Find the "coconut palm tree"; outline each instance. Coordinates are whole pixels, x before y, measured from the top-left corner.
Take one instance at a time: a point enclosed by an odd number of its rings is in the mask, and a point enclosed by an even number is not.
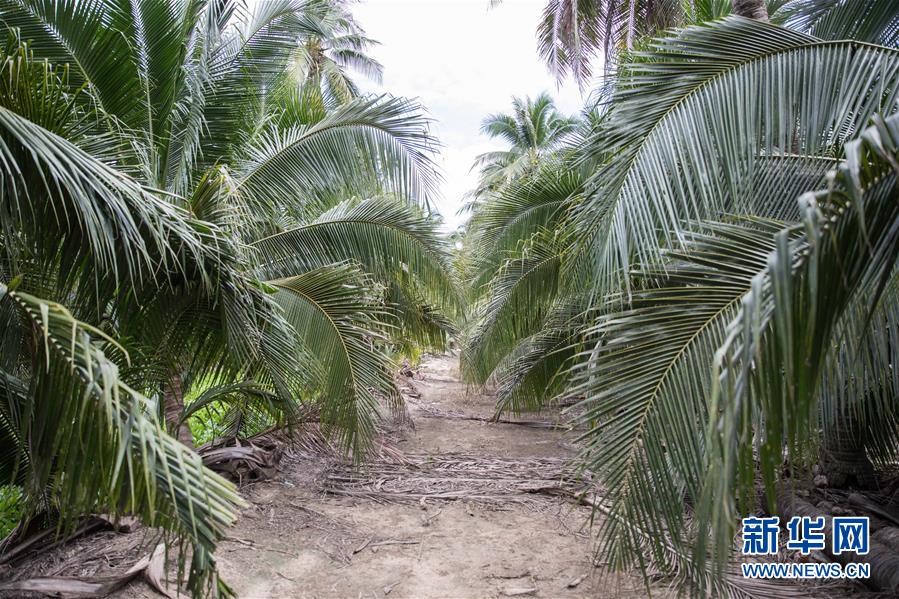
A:
[[[111,3],[10,0],[0,3],[0,19],[9,36],[0,58],[0,212],[0,313],[3,319],[0,406],[3,474],[25,488],[25,516],[14,538],[47,515],[68,528],[87,512],[136,513],[150,526],[160,526],[191,547],[188,587],[193,594],[228,591],[215,574],[214,547],[232,521],[237,497],[232,486],[205,468],[192,446],[185,419],[213,401],[226,405],[236,435],[266,426],[290,427],[300,415],[313,416],[357,459],[364,454],[383,400],[398,405],[388,351],[403,330],[421,342],[440,344],[450,323],[443,315],[454,308],[455,287],[444,244],[427,209],[436,181],[426,120],[416,104],[395,97],[357,98],[331,111],[299,93],[282,103],[293,58],[306,36],[318,36],[317,3],[276,0],[245,5],[240,2]],[[204,392],[185,409],[184,400],[196,389]]]
[[[595,157],[582,159],[571,149],[581,145],[603,118],[596,111],[584,111],[580,119],[572,119],[557,143],[534,154],[533,163],[503,184],[498,184],[486,199],[476,202],[463,239],[467,270],[464,278],[469,281],[467,341],[459,362],[463,376],[473,383],[484,384],[489,379],[504,380],[503,373],[517,372],[528,378],[514,359],[522,348],[515,348],[523,339],[538,333],[544,318],[549,318],[558,299],[562,313],[568,314],[579,301],[567,294],[579,295],[578,290],[569,288],[561,272],[564,235],[560,235],[568,203],[582,197],[585,181],[596,166]],[[517,384],[499,383],[498,406],[518,410],[525,406],[535,407],[537,398],[544,397],[547,386],[533,395],[522,394]]]
[[[488,193],[534,169],[542,157],[560,146],[566,135],[573,131],[577,121],[573,118],[563,116],[559,113],[551,96],[544,92],[535,99],[512,97],[513,114],[500,113],[489,115],[482,121],[481,132],[492,138],[500,139],[509,144],[509,149],[484,153],[476,158],[474,168],[480,168],[480,179],[478,188],[474,193],[475,199]]]
[[[795,18],[799,31],[739,17],[685,29],[660,39],[621,72],[606,118],[572,152],[597,161],[573,194],[559,186],[554,196],[540,195],[550,178],[522,184],[532,190],[517,195],[537,205],[555,206],[551,233],[518,240],[526,245],[562,239],[558,268],[507,268],[492,277],[488,305],[536,305],[533,318],[516,316],[503,322],[504,339],[475,336],[467,352],[480,368],[477,379],[495,379],[510,408],[542,406],[541,389],[561,389],[559,396],[578,400],[586,445],[581,460],[603,483],[601,545],[613,564],[625,567],[652,561],[666,571],[690,579],[701,592],[713,583],[720,592],[744,593],[729,582],[710,580],[703,568],[710,550],[717,560],[729,555],[738,512],[754,509],[756,475],[774,492],[783,447],[816,446],[840,427],[863,431],[869,457],[881,464],[895,454],[897,434],[892,391],[883,376],[890,359],[890,315],[863,309],[879,297],[891,311],[890,283],[843,286],[816,269],[815,293],[787,276],[816,242],[845,204],[842,193],[868,204],[866,182],[890,181],[891,143],[877,141],[892,133],[892,124],[865,131],[870,120],[896,112],[899,58],[894,48],[846,40],[847,32],[865,32],[878,40],[888,39],[897,15],[871,7],[870,12],[827,30],[827,40],[806,33],[816,20]],[[834,309],[848,316],[830,329],[796,329],[798,311],[780,309],[764,294],[785,292],[806,302],[830,302],[827,284],[840,288]],[[836,194],[833,207],[820,214],[795,200],[807,191],[824,188],[832,181],[843,181],[820,197]],[[831,331],[862,341],[868,325],[881,333],[849,350]],[[808,353],[825,353],[827,366],[808,368]],[[771,366],[755,369],[756,357],[770,351]],[[765,454],[756,471],[753,451]],[[773,332],[780,321],[788,332]],[[801,318],[817,318],[813,309]]]
[[[467,265],[466,280],[470,281],[467,340],[460,360],[462,373],[472,383],[483,384],[492,378],[498,385],[498,409],[538,408],[542,400],[553,395],[545,392],[562,380],[554,378],[541,359],[551,353],[556,369],[566,361],[567,345],[561,339],[574,340],[555,331],[547,336],[540,335],[545,320],[553,320],[564,328],[569,318],[576,318],[587,306],[582,286],[569,284],[579,278],[572,269],[562,273],[568,226],[566,214],[571,204],[583,201],[588,179],[605,157],[600,154],[585,156],[577,151],[596,131],[603,121],[603,114],[585,110],[582,117],[566,136],[564,144],[546,152],[533,168],[496,189],[486,201],[477,203],[467,226],[464,240]],[[539,350],[551,342],[555,351],[545,353]],[[529,388],[527,381],[539,382],[539,387]],[[546,377],[535,376],[541,369]],[[542,365],[530,364],[535,359]]]
[[[709,2],[690,3],[668,0],[547,0],[536,31],[539,55],[559,81],[571,74],[582,90],[589,86],[594,72],[593,63],[597,56],[602,56],[606,72],[611,71],[619,53],[631,53],[641,38],[651,36],[665,29],[685,22],[685,9],[693,22],[715,18],[729,14],[729,0],[713,0]],[[500,5],[502,0],[491,0],[490,6]],[[721,7],[722,3],[727,5],[726,10]]]
[[[782,24],[788,23],[798,30],[809,30],[828,39],[827,28],[845,31],[845,23],[873,23],[877,31],[852,30],[851,39],[891,45],[889,39],[896,35],[892,6],[887,0],[710,0],[684,2],[665,0],[548,0],[537,28],[538,52],[559,82],[570,74],[582,89],[588,87],[594,74],[594,61],[601,56],[606,75],[612,73],[623,57],[625,63],[629,62],[634,51],[645,41],[669,28],[712,21],[730,14]],[[502,0],[491,0],[491,7],[500,4]]]
[[[327,106],[336,106],[347,102],[361,95],[357,86],[348,73],[353,71],[381,84],[384,67],[367,53],[378,43],[366,36],[364,31],[355,20],[345,1],[322,2],[314,11],[317,31],[314,35],[307,35],[297,49],[295,57],[296,79],[303,82],[304,86],[318,90]]]

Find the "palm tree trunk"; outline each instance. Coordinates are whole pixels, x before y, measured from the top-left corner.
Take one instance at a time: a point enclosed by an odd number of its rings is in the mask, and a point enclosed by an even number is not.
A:
[[[171,380],[165,385],[163,393],[164,397],[164,405],[165,419],[168,431],[176,437],[181,442],[188,447],[193,448],[193,439],[191,429],[186,421],[182,422],[181,420],[184,410],[184,401],[181,375],[177,374],[172,376]]]
[[[814,506],[810,503],[794,494],[793,489],[782,488],[777,491],[777,513],[783,523],[795,516],[816,518],[825,517],[825,536],[827,540],[824,552],[835,561],[844,564],[857,561],[862,561],[871,564],[870,571],[871,577],[860,581],[875,591],[884,591],[894,595],[899,589],[899,557],[893,549],[881,541],[875,533],[870,540],[869,553],[859,560],[855,554],[847,552],[836,554],[832,553],[832,522],[828,514]]]
[[[765,0],[732,0],[733,14],[762,21],[768,21],[769,19]]]
[[[635,25],[635,8],[636,0],[630,0],[629,5],[629,13],[627,35],[627,41],[626,39],[627,49],[629,52],[633,49],[633,45]]]
[[[858,425],[844,416],[839,422],[834,423],[833,428],[824,438],[822,465],[830,487],[842,488],[851,487],[866,489],[875,488],[876,482],[873,464],[867,456],[863,434]]]

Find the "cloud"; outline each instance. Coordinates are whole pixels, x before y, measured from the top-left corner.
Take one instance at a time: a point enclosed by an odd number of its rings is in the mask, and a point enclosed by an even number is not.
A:
[[[451,229],[462,220],[455,214],[463,202],[463,194],[475,186],[476,174],[469,172],[473,160],[480,153],[504,146],[479,134],[479,124],[486,114],[508,110],[512,95],[525,96],[550,91],[561,110],[570,114],[579,111],[583,103],[576,86],[571,81],[558,88],[537,55],[534,32],[545,0],[507,0],[498,7],[488,10],[488,0],[368,0],[352,7],[354,14],[369,36],[382,43],[371,53],[386,66],[383,86],[363,83],[363,89],[419,98],[436,121],[434,129],[444,146],[438,163],[444,168],[443,198],[437,205]]]

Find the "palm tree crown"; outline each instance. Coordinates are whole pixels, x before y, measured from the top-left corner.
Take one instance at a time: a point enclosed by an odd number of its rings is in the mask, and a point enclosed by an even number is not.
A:
[[[536,99],[512,97],[512,114],[500,113],[487,116],[481,124],[481,132],[492,138],[500,139],[509,144],[509,149],[485,153],[476,158],[475,167],[480,167],[481,181],[476,196],[495,189],[536,166],[541,157],[559,146],[568,134],[574,130],[577,120],[560,114],[548,93],[542,93]]]
[[[378,43],[366,35],[344,2],[324,2],[315,11],[316,32],[305,37],[304,42],[298,46],[294,60],[297,79],[306,87],[315,89],[320,93],[325,105],[334,106],[345,103],[361,95],[358,87],[349,74],[352,71],[381,84],[384,67],[367,53]]]

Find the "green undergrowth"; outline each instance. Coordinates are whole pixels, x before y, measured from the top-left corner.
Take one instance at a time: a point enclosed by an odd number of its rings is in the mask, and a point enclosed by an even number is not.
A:
[[[16,526],[21,516],[22,500],[22,489],[14,485],[4,485],[0,487],[0,539],[5,538]]]

